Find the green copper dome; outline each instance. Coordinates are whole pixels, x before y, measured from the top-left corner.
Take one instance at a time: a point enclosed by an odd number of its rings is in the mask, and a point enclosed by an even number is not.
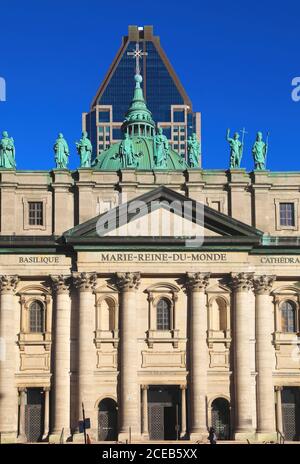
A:
[[[106,170],[116,171],[122,169],[127,169],[150,170],[154,169],[163,170],[182,170],[187,168],[188,166],[184,158],[171,148],[167,139],[163,134],[161,127],[156,131],[152,115],[146,105],[141,86],[142,76],[136,73],[134,95],[130,106],[126,114],[121,129],[124,137],[121,142],[114,144],[97,156],[93,166],[94,170]]]
[[[132,141],[134,152],[137,154],[136,159],[136,165],[132,166],[133,169],[144,170],[160,169],[173,170],[182,170],[187,168],[187,165],[184,159],[178,153],[171,149],[170,149],[168,158],[167,158],[165,166],[160,168],[156,166],[154,158],[154,138],[150,139],[145,137],[133,137]],[[97,170],[110,170],[115,171],[126,168],[130,168],[130,166],[124,166],[120,157],[119,157],[121,142],[114,144],[108,149],[100,154],[96,160],[94,168]]]

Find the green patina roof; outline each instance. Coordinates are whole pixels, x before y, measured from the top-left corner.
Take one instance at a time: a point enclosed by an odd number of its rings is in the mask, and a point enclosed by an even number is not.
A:
[[[184,159],[175,151],[170,148],[170,155],[167,160],[167,166],[164,168],[159,168],[155,167],[154,158],[154,143],[153,138],[134,136],[132,140],[135,152],[139,154],[138,158],[137,165],[134,169],[143,170],[150,170],[154,169],[165,170],[182,170],[187,168],[187,165]],[[100,154],[96,160],[94,167],[95,170],[112,170],[114,171],[124,169],[121,160],[118,156],[121,142],[114,144],[111,147]]]
[[[134,76],[135,82],[135,86],[133,98],[130,106],[126,114],[122,127],[121,127],[123,134],[128,133],[133,144],[134,151],[137,156],[137,165],[132,169],[145,170],[183,170],[189,167],[183,157],[170,147],[169,154],[164,167],[156,167],[154,159],[154,146],[155,124],[152,118],[152,115],[145,102],[141,86],[142,78],[138,73]],[[119,155],[121,142],[114,144],[97,156],[93,165],[93,169],[98,170],[116,171],[124,168],[122,161]],[[147,136],[137,134],[135,130],[140,124],[147,128]]]

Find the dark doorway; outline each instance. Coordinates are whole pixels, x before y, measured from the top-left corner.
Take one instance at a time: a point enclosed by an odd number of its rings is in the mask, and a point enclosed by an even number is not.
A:
[[[217,398],[212,402],[211,409],[212,427],[215,429],[218,440],[228,440],[230,437],[230,408],[229,403],[226,399],[222,398]]]
[[[109,398],[105,398],[99,403],[98,420],[98,437],[99,441],[116,441],[118,432],[117,427],[117,404],[113,399]]]
[[[149,436],[150,440],[175,440],[179,438],[180,410],[180,392],[178,386],[149,386],[148,397],[149,425]]]
[[[300,440],[300,387],[284,387],[282,391],[282,409],[283,427],[285,440],[292,441],[296,441]]]
[[[44,430],[44,392],[39,388],[27,388],[27,403],[25,406],[25,431],[26,437],[28,442],[37,442],[41,441],[43,436]]]

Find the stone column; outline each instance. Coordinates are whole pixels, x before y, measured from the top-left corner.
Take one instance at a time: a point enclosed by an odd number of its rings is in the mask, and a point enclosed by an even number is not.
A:
[[[88,273],[84,272],[79,274],[74,275],[74,282],[79,291],[79,309],[78,326],[79,330],[78,339],[78,392],[78,418],[82,421],[82,401],[84,404],[86,418],[92,418],[94,411],[94,405],[97,398],[94,395],[94,378],[93,373],[96,366],[96,355],[94,342],[95,320],[95,297],[93,291],[96,285],[97,273]],[[96,433],[97,424],[91,423],[91,429],[88,434],[92,435]],[[83,441],[83,433],[74,439]]]
[[[249,298],[253,285],[253,273],[241,273],[232,276],[234,308],[234,374],[235,396],[235,431],[234,435],[236,440],[243,440],[254,437],[254,433],[252,421],[251,406],[251,380],[250,357],[249,307],[251,303]]]
[[[25,387],[21,387],[18,389],[19,393],[19,428],[18,441],[19,443],[23,443],[27,441],[26,435],[25,432],[25,414],[26,396],[27,390]]]
[[[142,433],[143,439],[149,439],[148,420],[148,392],[149,386],[147,385],[142,385],[142,410],[143,414],[142,421]]]
[[[137,373],[137,334],[136,330],[137,326],[136,301],[136,291],[140,283],[140,273],[117,273],[117,285],[120,291],[120,349],[119,353],[120,375],[119,402],[120,420],[119,441],[125,441],[130,439],[140,439],[141,435],[140,430],[140,398]]]
[[[189,293],[189,309],[190,331],[190,349],[189,353],[190,357],[189,361],[190,379],[189,385],[190,389],[190,440],[200,440],[207,437],[207,403],[206,399],[207,387],[208,352],[207,339],[207,307],[205,290],[209,281],[210,273],[187,273],[186,278],[186,282]]]
[[[272,303],[270,293],[275,276],[270,276],[262,275],[254,279],[256,315],[255,313],[256,327],[256,363],[257,377],[256,382],[257,390],[257,438],[262,441],[271,440],[276,440],[275,412],[274,397],[273,372],[273,365],[274,359],[272,341],[272,333],[274,330],[274,320]]]
[[[180,438],[185,438],[186,436],[186,385],[182,385],[180,386],[181,392],[181,425]]]
[[[282,401],[281,394],[283,387],[281,386],[277,386],[275,387],[276,397],[276,421],[277,429],[283,436],[283,428],[282,409]]]
[[[49,399],[50,387],[44,387],[44,429],[43,440],[47,440],[47,439],[49,435],[49,415],[50,411],[49,404]]]
[[[51,276],[53,284],[53,289],[56,295],[55,314],[54,352],[54,372],[52,394],[52,399],[53,403],[52,410],[53,423],[49,442],[59,442],[62,430],[64,428],[64,438],[67,439],[70,435],[70,339],[71,317],[71,303],[69,293],[69,276],[57,275],[59,276]]]
[[[16,368],[15,364],[16,356],[16,345],[15,345],[17,329],[15,326],[15,313],[18,309],[14,297],[19,278],[16,276],[0,275],[0,289],[1,293],[0,300],[0,443],[15,442],[17,438],[18,420],[18,394],[15,382],[15,376]]]

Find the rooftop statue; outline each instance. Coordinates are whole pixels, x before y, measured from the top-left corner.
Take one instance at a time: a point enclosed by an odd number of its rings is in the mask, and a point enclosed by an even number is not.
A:
[[[268,148],[268,140],[269,134],[268,132],[267,137],[266,144],[263,140],[263,137],[262,132],[257,132],[256,140],[252,148],[252,152],[255,165],[255,170],[265,170],[266,168],[266,159]]]
[[[228,142],[230,146],[230,169],[239,168],[240,168],[241,160],[243,152],[243,148],[244,144],[239,139],[239,133],[235,131],[233,138],[230,137],[230,129],[227,129],[226,139]]]
[[[56,166],[57,169],[67,169],[69,154],[69,148],[67,143],[65,139],[64,138],[62,133],[59,133],[55,143],[54,147]]]
[[[87,131],[83,131],[82,133],[82,137],[79,142],[76,142],[77,151],[80,157],[80,167],[83,168],[90,168],[91,166],[92,152],[92,146],[91,142],[88,137]]]
[[[188,151],[188,163],[190,167],[194,168],[199,167],[200,143],[197,139],[196,133],[193,133],[188,139],[187,147]]]
[[[11,169],[15,169],[16,167],[15,156],[15,152],[14,139],[11,137],[9,137],[7,131],[2,132],[2,138],[0,141],[0,168]]]
[[[119,154],[118,154],[121,159],[122,163],[122,167],[126,168],[129,167],[136,167],[136,163],[134,150],[132,141],[129,137],[128,133],[124,133],[124,138],[121,143],[119,149]]]
[[[169,143],[167,138],[163,133],[162,128],[158,128],[158,132],[154,137],[154,157],[155,167],[166,168],[167,166],[167,159],[169,155]]]

